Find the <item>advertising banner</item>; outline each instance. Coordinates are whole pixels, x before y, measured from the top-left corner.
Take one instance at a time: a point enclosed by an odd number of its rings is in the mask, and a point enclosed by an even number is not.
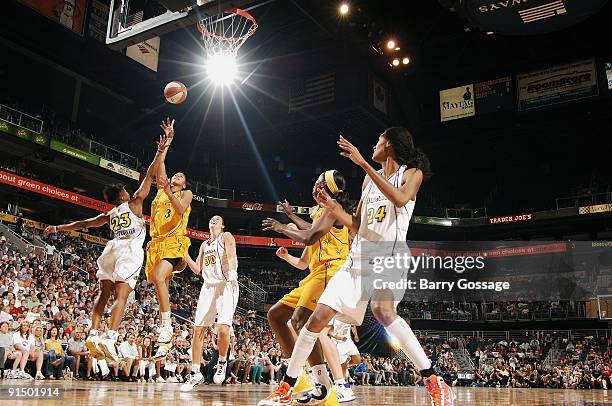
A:
[[[160,43],[160,37],[155,37],[126,48],[126,55],[151,70],[157,72],[158,66]]]
[[[19,0],[19,2],[31,8],[46,17],[60,24],[74,32],[81,35],[83,34],[85,16],[87,5],[87,0]]]
[[[517,76],[519,110],[528,110],[573,101],[598,95],[598,88],[595,61],[590,59],[522,74]]]
[[[0,131],[10,134],[25,140],[45,146],[49,145],[49,138],[41,134],[36,133],[21,127],[0,119]]]
[[[56,140],[51,140],[50,145],[51,149],[62,153],[77,159],[85,161],[93,164],[98,166],[100,162],[100,158],[97,156],[88,152],[82,151],[76,148],[62,143]]]
[[[100,158],[99,166],[101,167],[114,172],[133,179],[138,181],[140,178],[140,174],[139,172],[103,158]]]
[[[441,122],[462,118],[473,116],[475,115],[474,90],[473,84],[465,85],[440,91],[440,112]]]

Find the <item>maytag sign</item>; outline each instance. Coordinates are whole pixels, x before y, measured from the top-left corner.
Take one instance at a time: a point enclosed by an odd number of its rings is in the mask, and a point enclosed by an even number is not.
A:
[[[440,91],[440,117],[442,122],[467,117],[475,115],[474,90],[473,84],[466,85]]]

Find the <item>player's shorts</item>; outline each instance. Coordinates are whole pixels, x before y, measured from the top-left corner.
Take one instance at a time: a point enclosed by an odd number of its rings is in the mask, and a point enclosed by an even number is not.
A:
[[[308,276],[300,281],[299,285],[290,292],[282,297],[279,302],[292,308],[303,307],[313,311],[314,311],[319,300],[323,292],[331,279],[338,270],[339,268],[335,266],[328,268],[330,269],[311,272]]]
[[[146,253],[147,254],[145,271],[148,281],[152,283],[152,272],[162,259],[171,259],[175,258],[182,259],[188,251],[190,244],[190,239],[186,236],[172,236],[167,238],[153,239],[147,244]]]
[[[144,260],[144,252],[142,246],[142,240],[136,241],[128,239],[114,239],[109,241],[97,261],[98,269],[97,276],[99,280],[109,280],[113,282],[123,282],[128,283],[131,288],[134,289]]]
[[[233,319],[235,310],[237,306],[239,297],[239,287],[237,282],[223,282],[225,283],[210,285],[205,282],[202,286],[198,300],[194,321],[194,325],[200,327],[208,327],[213,325],[216,317],[217,324],[232,326]]]
[[[340,364],[342,364],[350,360],[351,357],[354,356],[361,354],[360,353],[352,339],[348,339],[345,341],[337,341],[337,349],[339,354]]]
[[[357,325],[361,325],[369,302],[373,295],[379,296],[384,290],[389,300],[393,300],[396,308],[403,297],[407,286],[396,283],[406,279],[405,273],[395,274],[390,272],[363,274],[357,263],[353,267],[353,261],[348,260],[330,280],[325,290],[319,299],[319,303],[325,304],[338,312],[337,319],[346,323]],[[393,289],[385,289],[389,286],[393,286]]]

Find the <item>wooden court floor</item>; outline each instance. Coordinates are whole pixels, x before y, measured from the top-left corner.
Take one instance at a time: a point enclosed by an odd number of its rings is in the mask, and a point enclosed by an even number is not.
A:
[[[60,406],[85,405],[156,405],[183,406],[201,405],[216,406],[255,405],[271,388],[266,385],[198,386],[193,392],[183,393],[179,391],[180,384],[168,383],[157,384],[143,383],[89,382],[78,381],[64,382],[42,382],[26,383],[22,381],[1,381],[0,386],[0,404],[13,406],[30,405],[56,405]],[[567,406],[579,406],[584,405],[595,406],[612,405],[612,392],[600,390],[577,391],[571,390],[521,389],[474,388],[454,387],[457,396],[456,405],[482,405],[489,406],[518,405],[535,406],[544,405]],[[420,387],[358,387],[353,388],[358,399],[345,405],[390,405],[431,405],[425,388]],[[60,399],[36,397],[34,390],[39,389],[39,397],[43,388],[59,388],[64,396]],[[23,393],[25,397],[20,398],[15,396],[17,387],[23,390],[30,388],[29,393]],[[8,394],[11,388],[13,395]]]

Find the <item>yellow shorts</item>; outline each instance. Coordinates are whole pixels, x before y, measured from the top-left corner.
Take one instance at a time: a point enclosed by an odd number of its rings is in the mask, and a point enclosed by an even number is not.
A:
[[[145,272],[148,281],[152,283],[151,274],[162,259],[183,258],[187,252],[190,245],[190,239],[185,236],[172,236],[161,239],[153,239],[147,244],[146,253],[146,265]]]
[[[339,267],[335,266],[329,267],[331,268],[311,272],[307,277],[300,281],[299,285],[280,299],[281,303],[293,308],[303,307],[313,311],[315,310],[317,303],[331,277],[338,271]]]

